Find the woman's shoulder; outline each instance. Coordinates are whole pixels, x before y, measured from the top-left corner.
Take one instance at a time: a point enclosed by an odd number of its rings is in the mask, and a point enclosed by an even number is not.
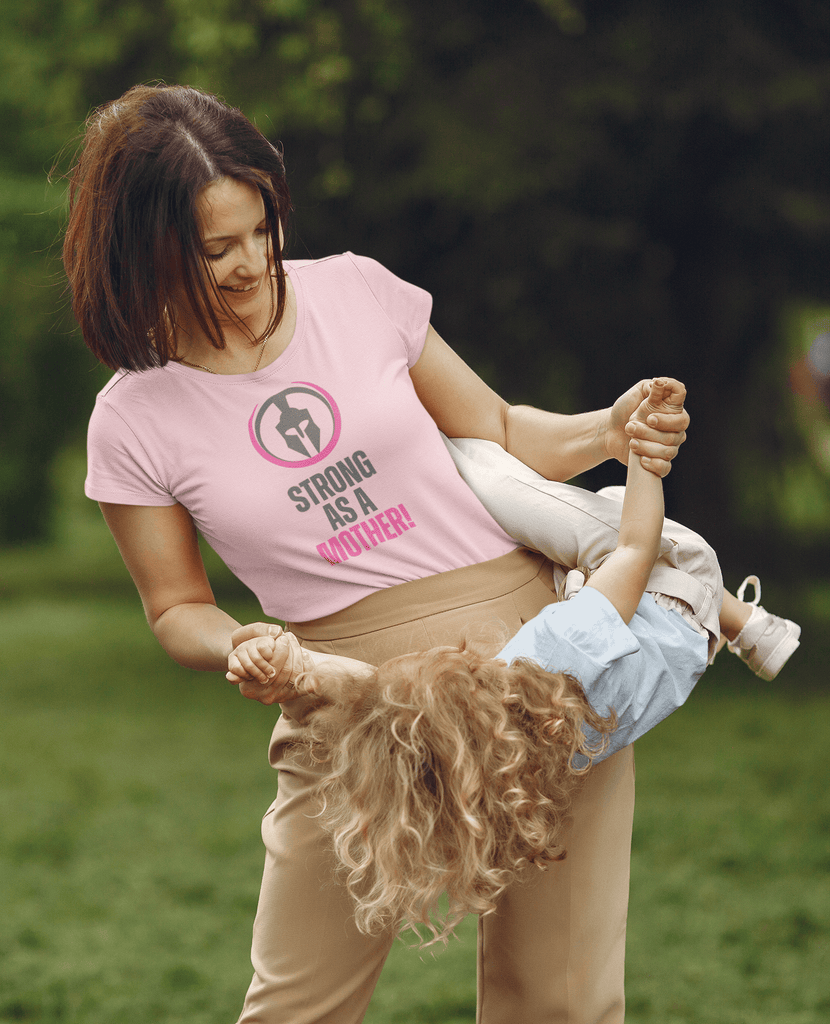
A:
[[[168,363],[165,367],[155,367],[140,371],[117,370],[98,393],[92,415],[94,419],[116,414],[122,418],[128,418],[133,411],[143,416],[168,407],[170,401],[181,400],[180,382],[176,377],[177,364]]]
[[[378,261],[370,257],[356,254],[350,251],[345,252],[315,259],[289,259],[283,260],[283,266],[291,273],[298,273],[304,276],[317,275],[333,276],[340,275],[352,276],[356,274],[364,275],[387,274],[391,273]]]
[[[101,400],[117,401],[130,395],[137,394],[163,386],[164,382],[170,379],[169,367],[174,364],[168,364],[164,367],[152,367],[145,370],[135,371],[119,368],[100,390],[97,397]]]
[[[346,252],[317,260],[299,261],[283,261],[288,271],[301,286],[308,285],[310,290],[331,294],[331,290],[341,288],[357,303],[369,301],[376,304],[396,323],[407,325],[407,334],[411,328],[422,343],[432,304],[431,296],[422,288],[405,280],[373,258]]]

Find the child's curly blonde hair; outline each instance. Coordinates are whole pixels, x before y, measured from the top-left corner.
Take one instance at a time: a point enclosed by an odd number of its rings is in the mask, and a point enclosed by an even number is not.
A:
[[[297,680],[298,691],[317,696],[315,711],[309,715],[307,737],[315,760],[330,765],[321,787],[323,824],[333,838],[335,853],[356,907],[356,925],[366,934],[390,928],[425,926],[433,933],[429,943],[445,941],[466,913],[488,914],[495,909],[497,897],[530,863],[541,867],[566,855],[556,842],[576,786],[616,725],[615,714],[603,719],[591,708],[579,683],[570,675],[548,672],[526,659],[508,666],[462,646],[407,655],[385,662],[369,678],[319,671],[307,673]],[[600,733],[600,743],[591,748],[583,731],[586,725]],[[437,902],[445,891],[449,900],[448,914],[441,916]],[[577,753],[589,758],[586,767],[574,766]]]

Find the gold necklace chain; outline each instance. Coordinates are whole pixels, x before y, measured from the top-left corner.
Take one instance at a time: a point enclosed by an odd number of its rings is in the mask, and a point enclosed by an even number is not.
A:
[[[259,368],[266,345],[271,335],[269,333],[263,340],[260,346],[259,354],[255,365],[252,371],[248,372],[256,372]],[[201,369],[212,374],[217,375],[217,372],[202,364],[196,364],[181,358],[180,362],[191,367]]]

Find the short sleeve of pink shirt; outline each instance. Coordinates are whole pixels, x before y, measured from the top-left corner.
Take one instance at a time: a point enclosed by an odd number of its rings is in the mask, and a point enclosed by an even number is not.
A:
[[[432,301],[426,292],[399,279],[375,261],[348,253],[322,260],[285,263],[297,298],[297,325],[293,339],[277,360],[254,373],[224,377],[173,363],[141,373],[119,372],[99,394],[89,427],[87,495],[97,501],[152,506],[182,504],[228,567],[254,591],[268,615],[301,622],[337,611],[383,587],[500,556],[516,547],[461,480],[435,426],[414,391],[408,371],[422,353]]]

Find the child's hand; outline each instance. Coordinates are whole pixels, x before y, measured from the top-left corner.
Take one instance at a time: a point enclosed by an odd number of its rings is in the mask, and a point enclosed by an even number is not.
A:
[[[647,456],[648,448],[643,441],[634,436],[638,431],[635,424],[643,424],[656,429],[666,415],[674,417],[684,412],[685,386],[673,378],[659,377],[651,381],[646,396],[631,416],[625,430],[632,439],[629,443],[630,452],[640,455],[642,467],[660,477],[667,475],[671,468],[671,461],[664,458],[655,459]],[[675,449],[674,455],[679,448],[679,444]]]
[[[284,634],[280,627],[274,625],[269,628],[269,636],[255,636],[238,643],[229,657],[226,677],[228,681],[238,686],[242,695],[268,705],[287,700],[297,695],[292,680],[304,670],[303,652],[293,634]],[[233,639],[238,639],[235,633]]]

